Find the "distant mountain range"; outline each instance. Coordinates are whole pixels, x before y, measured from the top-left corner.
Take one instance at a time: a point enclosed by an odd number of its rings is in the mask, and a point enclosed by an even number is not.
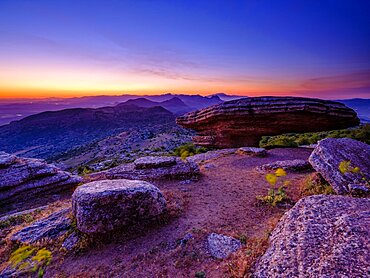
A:
[[[184,95],[164,94],[162,95],[150,95],[140,97],[136,95],[106,96],[92,96],[86,97],[64,98],[32,99],[0,99],[0,126],[11,122],[12,121],[19,120],[28,116],[42,112],[49,111],[54,111],[71,108],[95,108],[107,106],[112,106],[132,100],[139,99],[137,102],[139,103],[141,98],[142,105],[145,105],[143,99],[154,102],[163,107],[176,114],[187,112],[223,102],[223,100],[218,95],[210,96],[209,97],[197,95]],[[143,107],[152,107],[151,105]]]
[[[149,100],[145,98],[139,98],[130,100],[118,105],[135,105],[139,107],[149,108],[150,107],[160,106],[175,114],[176,115],[180,115],[196,109],[192,107],[190,107],[183,102],[179,97],[173,97],[173,98],[161,102],[157,102]]]
[[[166,125],[175,125],[175,115],[161,106],[145,108],[130,104],[121,104],[112,107],[92,108],[76,108],[57,111],[42,112],[11,123],[0,127],[0,150],[7,152],[20,154],[25,156],[45,158],[47,159],[69,150],[73,148],[101,140],[107,137],[121,133],[139,129],[144,130],[150,128],[154,130],[158,129]]]

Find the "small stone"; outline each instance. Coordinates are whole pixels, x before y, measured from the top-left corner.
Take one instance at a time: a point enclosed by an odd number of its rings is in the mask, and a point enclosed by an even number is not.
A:
[[[241,242],[238,240],[234,238],[219,234],[213,233],[212,233],[208,236],[207,240],[208,244],[208,248],[212,256],[221,259],[223,259],[227,257],[232,253],[238,250],[241,246]]]
[[[144,220],[149,220],[158,216],[164,212],[166,208],[166,202],[161,191],[157,187],[150,183],[139,180],[134,180],[121,179],[117,180],[103,180],[88,183],[78,187],[73,194],[72,201],[73,212],[77,221],[77,228],[82,232],[90,234],[97,233],[105,233]]]
[[[242,147],[237,150],[238,155],[239,154],[242,154],[250,156],[263,157],[265,157],[267,154],[266,150],[264,148],[250,147]]]

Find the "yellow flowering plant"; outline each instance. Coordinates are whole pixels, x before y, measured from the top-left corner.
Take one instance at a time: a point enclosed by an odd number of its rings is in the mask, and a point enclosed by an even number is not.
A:
[[[269,193],[265,196],[258,196],[257,199],[269,205],[274,206],[278,205],[279,204],[288,200],[286,193],[284,188],[290,185],[290,181],[288,180],[281,180],[281,178],[287,176],[287,174],[285,170],[281,168],[277,168],[274,173],[270,173],[266,174],[265,178],[268,183],[269,183],[271,187],[268,192]],[[280,182],[283,184],[280,186],[276,189],[275,186]]]

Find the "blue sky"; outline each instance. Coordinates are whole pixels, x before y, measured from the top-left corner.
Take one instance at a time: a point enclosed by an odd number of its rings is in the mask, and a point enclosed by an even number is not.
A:
[[[106,93],[148,93],[175,92],[208,94],[219,92],[244,95],[299,95],[331,97],[370,97],[370,1],[271,1],[260,0],[242,1],[34,1],[0,0],[0,96],[55,96],[86,95]]]

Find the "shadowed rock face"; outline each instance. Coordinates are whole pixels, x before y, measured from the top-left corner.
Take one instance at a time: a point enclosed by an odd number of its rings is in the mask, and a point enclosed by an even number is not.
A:
[[[256,97],[254,98],[245,98],[226,102],[193,112],[177,118],[176,122],[181,126],[198,131],[198,136],[192,137],[195,144],[209,147],[224,148],[228,147],[257,146],[262,136],[269,135],[276,135],[291,132],[310,132],[321,131],[345,128],[358,125],[359,121],[355,111],[340,103],[336,102],[317,99],[292,97]]]

